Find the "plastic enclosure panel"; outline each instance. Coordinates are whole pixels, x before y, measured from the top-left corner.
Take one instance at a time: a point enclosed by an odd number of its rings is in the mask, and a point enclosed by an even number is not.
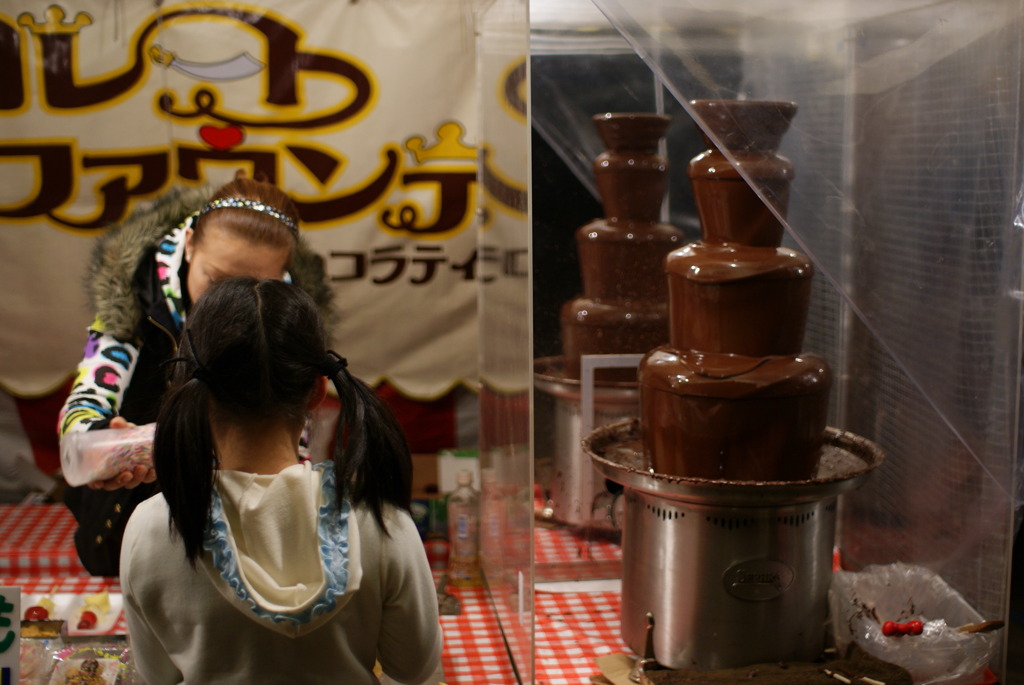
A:
[[[578,186],[591,189],[589,163],[600,149],[589,118],[602,111],[665,111],[675,118],[666,143],[671,166],[668,221],[688,230],[695,228],[684,170],[690,158],[703,150],[687,111],[690,99],[794,100],[799,110],[780,150],[796,167],[786,222],[786,244],[810,256],[817,272],[803,349],[828,358],[835,376],[829,423],[880,443],[888,459],[863,488],[841,499],[838,541],[847,568],[898,561],[924,565],[938,572],[987,619],[1005,618],[1008,610],[1008,574],[1017,509],[1021,372],[1021,124],[1022,4],[973,0],[887,3],[714,0],[594,0],[595,13],[565,0],[531,14],[534,133],[575,173]],[[571,249],[564,235],[534,222],[536,282],[576,279],[569,264],[543,254]],[[558,346],[543,291],[535,288],[535,348],[550,352]],[[562,242],[559,250],[546,248],[544,240]],[[570,236],[578,223],[557,228]]]
[[[532,371],[529,334],[529,242],[528,219],[529,142],[527,79],[528,28],[526,0],[499,0],[478,4],[477,43],[480,106],[479,180],[481,214],[478,240],[481,389],[480,453],[481,457],[481,548],[486,583],[513,662],[510,667],[525,684],[533,681],[532,466],[529,449],[529,394]]]

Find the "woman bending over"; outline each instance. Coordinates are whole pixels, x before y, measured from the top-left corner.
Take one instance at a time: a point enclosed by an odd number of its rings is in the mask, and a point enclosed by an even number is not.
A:
[[[58,419],[61,438],[73,432],[153,423],[168,385],[163,362],[177,354],[179,338],[193,305],[213,281],[234,275],[291,281],[310,292],[327,318],[331,318],[330,290],[324,274],[322,258],[310,249],[301,236],[297,209],[291,199],[276,185],[239,174],[220,189],[176,187],[140,209],[96,241],[86,289],[95,314],[74,384]],[[122,531],[135,505],[157,492],[153,473],[140,466],[108,480],[68,489],[64,500],[79,522],[74,541],[82,563],[92,575],[117,575]]]

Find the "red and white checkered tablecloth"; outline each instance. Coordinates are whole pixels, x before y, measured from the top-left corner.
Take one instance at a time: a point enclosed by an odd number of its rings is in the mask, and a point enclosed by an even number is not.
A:
[[[84,595],[98,593],[106,590],[111,593],[120,593],[121,589],[118,580],[114,578],[87,576],[53,577],[29,576],[0,576],[0,585],[10,587],[19,587],[24,594],[48,593],[63,593]]]
[[[63,505],[0,505],[0,585],[20,587],[25,594],[50,593],[93,594],[104,590],[119,594],[120,587],[116,578],[90,577],[78,561],[73,542],[75,519]],[[623,649],[618,638],[618,594],[612,593],[536,594],[536,664],[534,681],[540,685],[557,685],[561,683],[589,683],[589,676],[596,673],[595,656]],[[449,589],[462,602],[462,615],[441,617],[445,638],[443,663],[448,685],[514,685],[516,681],[498,622],[484,589]],[[534,535],[537,560],[549,569],[562,569],[564,573],[546,579],[578,579],[614,569],[621,563],[621,549],[611,542],[582,538],[569,530],[537,528]],[[114,629],[124,632],[123,615]]]
[[[619,637],[619,593],[606,592],[535,593],[535,647],[534,684],[539,685],[581,685],[590,682],[590,677],[599,673],[595,660],[598,656],[615,652],[629,652]],[[458,616],[441,616],[445,644],[443,656],[444,673],[447,685],[516,685],[503,639],[484,589],[448,589],[462,603],[462,614]]]
[[[475,685],[483,683],[498,685],[515,685],[516,680],[512,672],[501,631],[483,588],[450,588],[446,590],[458,598],[462,608],[461,614],[456,616],[441,615],[444,644],[442,662],[446,685]]]
[[[599,656],[614,653],[631,653],[619,637],[619,593],[612,591],[566,593],[535,593],[535,682],[539,685],[577,685],[591,682],[590,677],[599,673],[595,660]]]
[[[619,636],[619,592],[610,591],[551,593],[537,591],[534,596],[535,630],[535,685],[587,685],[599,671],[595,662],[598,656],[614,653],[624,653],[635,657]],[[447,685],[516,685],[500,631],[484,589],[448,589],[458,597],[462,607],[462,615],[440,617],[444,636],[443,667]],[[91,594],[105,590],[119,594],[120,587],[116,579],[89,577],[53,578],[16,576],[0,578],[0,586],[20,587],[23,594],[48,593]],[[122,614],[114,628],[115,633],[124,634],[126,626]],[[989,672],[980,685],[996,683],[997,679]]]
[[[564,685],[590,682],[590,677],[599,672],[594,660],[599,656],[615,652],[629,652],[619,636],[620,595],[614,591],[549,593],[537,591],[534,596],[535,632],[535,682],[539,685]],[[600,532],[560,526],[537,526],[534,531],[535,582],[575,581],[621,577],[622,550],[619,544]]]
[[[590,676],[598,672],[593,659],[599,655],[622,649],[618,636],[618,594],[613,592],[535,594],[536,636],[536,669],[534,681],[537,685],[564,685],[589,682]],[[484,588],[467,589],[449,588],[449,592],[457,596],[463,611],[459,616],[441,616],[444,639],[442,661],[447,685],[515,685],[516,681],[499,627]],[[120,586],[115,578],[69,577],[65,578],[20,576],[16,577],[0,577],[0,586],[19,587],[24,595],[68,593],[85,595],[101,592],[120,593]],[[126,634],[126,624],[122,613],[113,629],[114,634]]]
[[[563,527],[537,527],[534,534],[535,556],[536,563],[558,563],[621,562],[622,556],[620,545],[595,535],[591,536]]]
[[[561,527],[537,527],[534,532],[534,555],[537,581],[553,581],[582,580],[602,578],[615,578],[621,576],[621,546],[597,534]]]
[[[35,576],[89,576],[79,560],[72,539],[77,525],[72,513],[64,506],[59,504],[41,504],[37,505],[0,505],[0,575]]]

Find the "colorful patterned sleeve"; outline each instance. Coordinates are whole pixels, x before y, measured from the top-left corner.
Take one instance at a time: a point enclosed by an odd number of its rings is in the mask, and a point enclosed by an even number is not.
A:
[[[63,436],[72,431],[86,430],[98,423],[105,425],[116,415],[135,368],[139,350],[135,344],[118,339],[106,333],[104,323],[98,317],[89,328],[83,357],[78,367],[75,381],[58,419],[59,434]]]

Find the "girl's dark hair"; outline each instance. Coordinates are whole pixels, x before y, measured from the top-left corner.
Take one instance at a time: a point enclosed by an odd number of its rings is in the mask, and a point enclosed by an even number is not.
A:
[[[158,480],[170,511],[171,524],[182,537],[187,557],[193,566],[202,553],[203,538],[210,520],[217,456],[211,428],[211,421],[260,422],[272,417],[302,425],[319,376],[330,372],[341,403],[334,454],[338,495],[368,507],[385,532],[384,505],[410,510],[412,462],[403,431],[390,411],[369,386],[350,374],[345,365],[327,353],[325,329],[314,301],[299,287],[279,281],[233,278],[215,282],[191,310],[168,391],[159,412],[154,443],[154,459]]]
[[[282,222],[269,215],[243,208],[224,207],[203,213],[194,224],[194,239],[197,244],[202,242],[209,221],[216,221],[217,226],[236,236],[255,244],[287,249],[290,256],[294,254],[296,235]],[[298,211],[293,201],[282,189],[260,177],[250,178],[240,171],[233,180],[217,190],[209,200],[237,199],[258,201],[287,215],[297,227],[299,223]]]

